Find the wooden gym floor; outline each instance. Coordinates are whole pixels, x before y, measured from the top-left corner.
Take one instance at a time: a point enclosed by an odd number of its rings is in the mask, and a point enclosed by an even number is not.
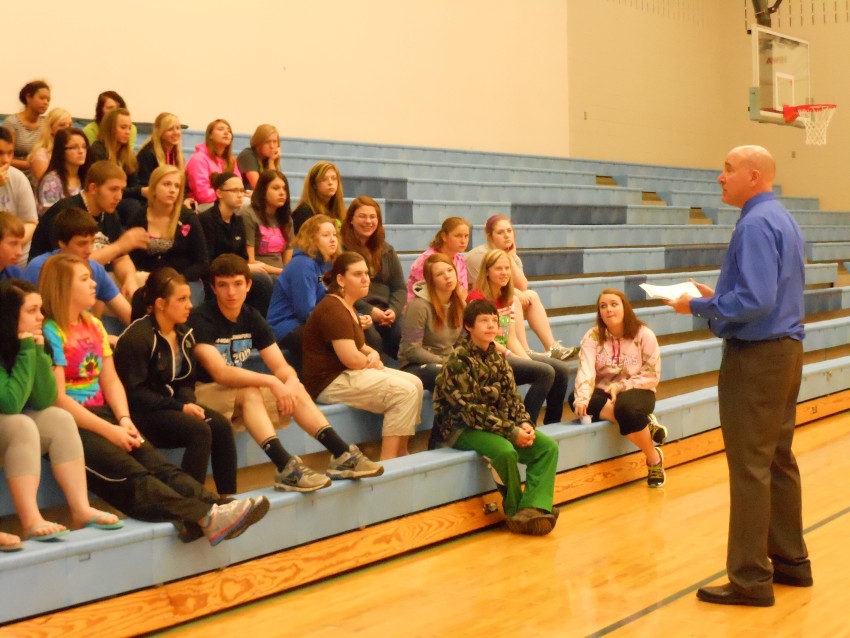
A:
[[[776,585],[776,607],[759,609],[710,605],[696,601],[695,592],[700,585],[725,582],[724,566],[728,512],[728,486],[725,459],[721,453],[670,469],[665,487],[650,491],[641,480],[564,505],[556,531],[544,538],[517,537],[499,526],[301,588],[157,634],[183,637],[256,635],[273,637],[340,638],[351,636],[411,637],[520,636],[850,636],[847,611],[850,607],[850,553],[845,549],[850,527],[850,411],[799,426],[794,443],[803,478],[805,533],[814,568],[815,586],[806,590]]]

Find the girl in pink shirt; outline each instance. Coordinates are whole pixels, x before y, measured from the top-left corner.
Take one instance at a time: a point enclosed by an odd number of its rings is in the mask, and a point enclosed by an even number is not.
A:
[[[581,418],[591,417],[593,421],[607,420],[618,424],[620,432],[644,452],[648,469],[647,482],[650,488],[664,485],[663,455],[659,447],[667,437],[667,428],[660,424],[652,413],[655,406],[655,391],[660,379],[660,351],[655,334],[637,318],[625,294],[620,290],[605,288],[597,300],[596,326],[587,331],[581,342],[580,361],[575,383],[575,391],[567,400],[577,416]]]

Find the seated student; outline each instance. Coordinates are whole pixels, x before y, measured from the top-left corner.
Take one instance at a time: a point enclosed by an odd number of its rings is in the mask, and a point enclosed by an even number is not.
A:
[[[23,223],[22,249],[18,264],[22,268],[26,265],[31,248],[30,242],[36,229],[38,219],[35,202],[31,185],[25,174],[13,166],[14,136],[10,130],[4,127],[0,127],[0,211],[5,211],[18,217]]]
[[[30,261],[23,273],[23,278],[34,284],[38,283],[41,270],[47,259],[56,254],[73,254],[87,261],[92,271],[92,277],[97,286],[96,291],[97,301],[103,304],[125,325],[131,322],[131,308],[129,302],[123,297],[115,284],[101,264],[90,258],[93,252],[95,235],[98,231],[98,226],[87,211],[77,208],[69,208],[60,212],[55,219],[54,225],[59,249],[43,254]]]
[[[347,251],[335,259],[331,270],[323,276],[329,292],[318,304],[307,320],[303,335],[304,383],[310,395],[320,403],[340,403],[356,408],[383,415],[381,460],[408,455],[408,442],[421,418],[423,399],[423,386],[418,378],[408,373],[384,367],[379,354],[365,343],[365,336],[355,309],[355,302],[367,294],[369,289],[369,267],[361,254]]]
[[[237,157],[237,164],[242,176],[245,188],[250,190],[255,189],[261,173],[267,170],[280,171],[280,138],[277,130],[272,124],[261,124],[256,129],[249,142],[249,146],[242,150]]]
[[[88,152],[89,148],[88,142],[81,130],[73,127],[58,131],[55,136],[53,150],[44,175],[37,187],[38,211],[39,216],[43,215],[46,210],[61,199],[75,195],[81,192],[84,179],[91,161]]]
[[[124,99],[115,91],[109,90],[99,94],[97,99],[94,120],[88,123],[83,129],[90,145],[98,139],[100,126],[104,118],[109,112],[118,108],[128,109],[127,105]],[[135,148],[138,134],[136,125],[131,125],[129,143],[131,149]]]
[[[511,370],[503,356],[496,351],[495,339],[499,332],[499,317],[496,307],[489,301],[471,300],[464,311],[463,320],[465,332],[437,379],[434,395],[434,426],[445,443],[460,450],[471,450],[486,458],[502,483],[503,504],[509,531],[533,535],[546,535],[554,528],[558,512],[553,506],[555,475],[557,470],[558,446],[552,439],[536,429],[518,394]],[[523,492],[517,462],[526,464],[526,486]]]
[[[212,175],[212,185],[216,194],[216,200],[213,206],[198,215],[207,244],[208,256],[210,260],[227,253],[235,254],[248,261],[248,254],[245,223],[242,216],[237,214],[241,207],[245,191],[240,178],[233,173],[226,172]],[[247,302],[265,316],[267,312],[275,280],[266,271],[266,264],[259,262],[249,263],[252,283]],[[208,285],[206,289],[208,298],[212,297],[212,292]]]
[[[114,273],[125,297],[131,298],[138,286],[135,267],[128,254],[131,250],[147,247],[148,235],[144,228],[137,227],[124,231],[115,211],[121,199],[126,180],[125,172],[113,162],[99,161],[92,164],[85,177],[84,190],[77,195],[60,200],[44,213],[33,236],[30,259],[57,248],[54,220],[60,211],[72,207],[87,210],[98,225],[92,258]]]
[[[440,229],[436,234],[428,249],[417,257],[411,267],[407,283],[407,302],[411,301],[414,296],[413,287],[416,282],[423,280],[423,270],[425,261],[431,255],[438,252],[447,256],[453,263],[457,272],[461,297],[465,302],[469,287],[469,282],[467,268],[463,254],[468,245],[471,229],[470,223],[465,219],[458,217],[448,217],[443,222]]]
[[[483,257],[492,249],[502,249],[511,260],[514,292],[514,296],[519,300],[524,319],[527,320],[532,330],[539,338],[549,356],[563,360],[567,360],[577,355],[579,348],[572,346],[564,346],[554,338],[545,309],[537,293],[529,287],[524,271],[522,261],[517,252],[514,230],[509,218],[503,215],[492,215],[485,223],[485,242],[469,251],[464,255],[470,278],[474,282],[477,278]],[[518,316],[516,325],[518,342],[530,353],[526,336],[525,324]]]
[[[213,120],[206,128],[205,142],[197,145],[195,151],[186,164],[186,172],[189,189],[189,194],[199,205],[199,210],[206,210],[215,200],[215,192],[211,184],[211,176],[215,173],[233,172],[241,179],[241,174],[234,158],[232,147],[233,137],[232,130],[228,122],[222,119]]]
[[[522,315],[518,301],[513,293],[511,263],[506,253],[500,250],[494,250],[486,253],[474,287],[466,300],[487,299],[496,305],[500,319],[500,333],[496,339],[496,350],[507,358],[518,384],[530,383],[531,387],[526,395],[525,405],[535,423],[545,396],[547,409],[544,414],[544,424],[561,422],[568,384],[569,366],[559,359],[535,353],[528,354],[520,345],[516,337],[516,325]]]
[[[442,253],[435,253],[426,260],[424,270],[424,281],[414,284],[415,298],[408,304],[404,317],[399,359],[400,369],[419,377],[425,389],[433,390],[436,378],[452,350],[462,330],[462,317],[465,304],[460,295],[457,274],[452,261]]]
[[[60,108],[54,108],[42,120],[38,138],[27,158],[30,164],[30,178],[33,185],[36,187],[46,172],[53,148],[55,135],[58,131],[71,127],[72,119],[69,112]]]
[[[340,174],[335,165],[327,161],[322,161],[315,164],[306,175],[299,201],[293,215],[293,233],[297,235],[302,225],[306,220],[315,215],[325,215],[333,219],[339,229],[345,217],[345,208],[342,181]]]
[[[24,225],[18,217],[8,212],[0,211],[0,281],[13,278],[22,278],[22,271],[18,265],[22,252],[24,232]]]
[[[278,170],[263,170],[252,193],[249,206],[242,208],[239,214],[243,218],[246,234],[246,245],[249,265],[261,264],[265,272],[274,277],[279,276],[292,256],[291,244],[293,239],[289,186],[286,176]]]
[[[75,255],[55,255],[44,264],[39,284],[43,295],[46,320],[43,328],[45,339],[51,346],[58,396],[56,405],[70,412],[79,429],[89,475],[89,489],[114,507],[137,519],[156,522],[169,521],[177,525],[181,539],[187,542],[204,535],[212,545],[242,533],[246,527],[258,521],[269,510],[266,497],[240,500],[225,499],[205,489],[203,485],[165,459],[154,447],[141,436],[130,416],[126,393],[116,372],[110,348],[103,325],[86,311],[94,302],[94,286],[88,264]]]
[[[91,145],[90,152],[92,162],[107,160],[114,162],[125,171],[127,182],[123,190],[123,197],[117,208],[121,221],[125,224],[139,210],[144,208],[144,203],[148,193],[148,187],[141,185],[138,175],[138,164],[130,142],[130,134],[132,123],[129,111],[123,108],[118,108],[109,112],[104,118],[100,127],[98,139]]]
[[[195,396],[196,363],[194,353],[195,339],[186,325],[192,305],[187,280],[173,268],[165,267],[151,272],[141,292],[148,314],[136,320],[122,333],[115,347],[114,358],[116,370],[127,393],[131,418],[145,437],[158,448],[185,448],[181,468],[200,483],[204,482],[210,457],[217,492],[222,495],[231,495],[237,492],[237,460],[235,444],[229,421],[217,412],[197,403]]]
[[[596,325],[585,334],[581,343],[580,364],[575,383],[575,391],[567,400],[578,417],[591,416],[593,421],[607,420],[618,425],[621,433],[644,452],[648,470],[647,483],[649,487],[660,487],[666,482],[661,449],[655,446],[663,443],[667,435],[667,428],[660,424],[652,413],[655,405],[655,392],[660,379],[660,351],[655,334],[637,318],[625,294],[617,289],[605,288],[597,299]]]
[[[38,139],[41,121],[49,107],[51,96],[50,89],[47,83],[39,79],[26,84],[19,92],[19,100],[24,107],[21,112],[7,116],[3,122],[2,126],[13,133],[14,155],[11,165],[29,176],[30,165],[27,157]]]
[[[302,334],[309,315],[327,293],[321,278],[331,267],[333,260],[340,252],[336,226],[331,218],[324,215],[310,217],[294,240],[293,258],[275,282],[267,318],[278,344],[289,352],[289,361],[298,372],[302,369]]]
[[[374,324],[366,330],[367,344],[392,358],[397,358],[401,334],[401,317],[406,301],[406,284],[400,261],[392,245],[385,241],[385,235],[380,206],[375,200],[367,196],[358,196],[349,207],[341,231],[343,249],[361,253],[370,265],[370,287],[368,295],[356,303],[357,313],[370,316]]]
[[[195,354],[200,365],[196,390],[198,402],[212,407],[238,425],[243,425],[276,467],[274,486],[278,490],[306,492],[328,487],[333,479],[349,479],[381,475],[384,467],[371,461],[354,445],[347,444],[329,424],[327,418],[315,405],[276,344],[272,331],[260,313],[244,303],[251,284],[249,268],[245,260],[234,255],[225,254],[215,258],[210,267],[210,282],[215,296],[190,314],[190,322],[196,341]],[[291,415],[301,428],[319,441],[332,455],[326,475],[318,474],[306,466],[299,457],[288,453],[276,435],[275,427],[265,404],[264,389],[271,393],[272,408],[285,423]],[[243,367],[253,348],[257,349],[270,374],[255,372]]]
[[[139,227],[147,230],[148,240],[146,247],[133,250],[129,254],[138,272],[149,272],[164,266],[170,266],[179,272],[189,281],[196,281],[205,276],[209,265],[206,243],[198,215],[183,206],[184,177],[177,167],[165,165],[154,170],[150,180],[147,207],[136,212],[127,223],[131,227]]]
[[[123,526],[116,516],[91,507],[89,503],[82,444],[73,419],[69,413],[53,405],[57,398],[57,389],[50,356],[46,354],[42,329],[41,297],[34,285],[19,279],[0,282],[0,444],[6,477],[25,536],[38,541],[47,541],[69,532],[63,524],[45,521],[36,503],[41,470],[41,454],[50,456],[52,472],[67,498],[73,527],[90,527],[102,529],[117,529]]]
[[[151,175],[157,167],[167,165],[177,167],[182,174],[185,169],[185,162],[181,146],[182,136],[182,127],[176,115],[164,111],[158,115],[154,121],[150,138],[142,145],[136,157],[138,165],[138,174],[139,182],[143,187],[149,184]]]

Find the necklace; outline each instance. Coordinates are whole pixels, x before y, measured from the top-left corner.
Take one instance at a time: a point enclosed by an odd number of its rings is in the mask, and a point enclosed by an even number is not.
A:
[[[86,209],[92,217],[99,225],[103,223],[105,214],[102,210],[99,214],[95,214],[92,210],[85,192],[82,196],[82,198]]]

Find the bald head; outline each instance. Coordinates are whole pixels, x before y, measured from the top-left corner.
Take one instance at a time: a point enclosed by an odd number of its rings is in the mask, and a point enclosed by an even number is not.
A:
[[[776,169],[774,159],[766,149],[760,146],[750,145],[737,147],[731,150],[726,157],[723,173],[717,179],[722,186],[723,202],[741,208],[752,197],[764,192],[772,191]]]
[[[755,170],[759,171],[761,178],[770,183],[771,187],[775,176],[776,169],[774,159],[767,149],[760,146],[752,145],[735,147],[730,153],[737,153],[745,163]]]

